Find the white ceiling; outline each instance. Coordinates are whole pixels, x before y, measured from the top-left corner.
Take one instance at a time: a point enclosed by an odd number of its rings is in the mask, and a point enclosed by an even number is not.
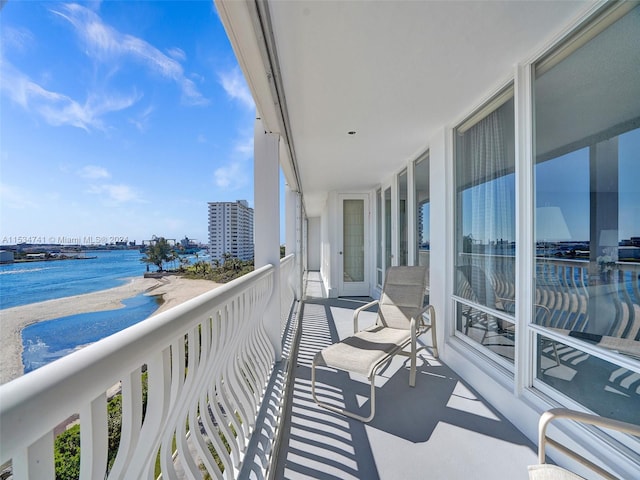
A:
[[[517,63],[527,61],[591,4],[586,1],[276,1],[268,3],[294,147],[308,216],[320,214],[328,191],[360,191],[374,188],[428,148],[429,139],[441,128],[459,121],[489,95],[511,79]]]

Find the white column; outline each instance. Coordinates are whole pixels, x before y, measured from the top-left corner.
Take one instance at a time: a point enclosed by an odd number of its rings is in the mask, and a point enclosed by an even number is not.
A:
[[[535,197],[531,172],[533,172],[533,109],[532,68],[530,63],[516,67],[515,102],[516,126],[515,130],[516,160],[515,167],[516,189],[516,241],[517,251],[515,269],[515,297],[517,301],[515,308],[516,325],[515,346],[516,351],[514,392],[515,396],[521,396],[527,387],[532,384],[534,378],[533,357],[534,337],[528,326],[534,311],[535,286],[534,282],[535,274],[535,227],[534,211]]]
[[[254,227],[255,249],[255,265],[256,269],[269,264],[274,265],[273,293],[264,313],[264,324],[276,354],[276,362],[281,359],[280,312],[280,229],[279,191],[279,135],[266,133],[260,119],[256,119],[254,129]]]
[[[295,263],[292,281],[294,286],[295,295],[296,299],[300,299],[302,295],[302,235],[303,225],[301,196],[299,193],[291,190],[287,184],[285,187],[285,215],[286,255],[295,254]]]
[[[451,291],[449,283],[454,284],[451,280],[453,268],[453,245],[455,244],[452,225],[453,200],[450,192],[455,189],[449,186],[453,180],[451,161],[447,147],[447,142],[451,139],[451,135],[445,130],[441,129],[430,139],[430,164],[429,187],[431,205],[430,210],[430,280],[429,302],[436,308],[437,334],[438,350],[442,358],[446,358],[447,348],[446,340],[455,330],[454,320],[455,318],[450,297]]]

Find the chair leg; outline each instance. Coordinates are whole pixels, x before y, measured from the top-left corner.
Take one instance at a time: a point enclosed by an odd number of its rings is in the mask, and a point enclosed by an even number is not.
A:
[[[467,335],[468,335],[468,331],[470,326],[471,326],[472,322],[470,311],[470,310],[469,306],[467,312],[463,312],[462,315],[466,317],[465,327],[465,331],[464,334]]]
[[[433,354],[435,358],[438,358],[439,356],[437,345],[437,336],[436,331],[435,318],[431,318],[431,327],[432,338]]]
[[[555,341],[552,341],[552,344],[557,366],[560,366],[560,360],[557,348],[557,345]]]
[[[409,383],[410,387],[415,387],[416,375],[417,351],[417,346],[415,341],[411,341],[410,366],[410,374]]]
[[[367,423],[372,420],[375,414],[375,372],[371,375],[370,382],[371,387],[370,394],[370,414],[367,416],[361,416],[345,409],[341,409],[337,407],[327,404],[318,400],[315,390],[315,363],[312,363],[311,381],[312,397],[316,404],[323,408],[349,417]]]

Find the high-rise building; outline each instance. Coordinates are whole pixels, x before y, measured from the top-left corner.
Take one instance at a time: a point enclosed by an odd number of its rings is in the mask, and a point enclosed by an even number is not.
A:
[[[235,202],[208,202],[209,233],[209,253],[212,259],[221,259],[226,252],[242,260],[252,260],[254,255],[253,221],[254,211],[245,200],[239,200]]]

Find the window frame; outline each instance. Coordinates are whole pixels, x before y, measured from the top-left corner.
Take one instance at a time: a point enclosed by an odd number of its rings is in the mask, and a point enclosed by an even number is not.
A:
[[[453,209],[451,232],[453,244],[450,267],[451,274],[450,279],[451,324],[450,329],[451,335],[462,342],[469,348],[486,360],[488,365],[487,371],[499,372],[501,377],[507,376],[509,380],[515,382],[519,375],[518,369],[522,366],[518,353],[522,329],[518,321],[517,308],[521,301],[518,290],[518,263],[519,259],[518,228],[518,192],[517,188],[519,175],[518,166],[519,161],[518,148],[519,130],[516,91],[516,79],[514,75],[501,84],[496,90],[468,115],[459,122],[452,128],[450,137],[452,174],[451,178],[452,184],[451,198]],[[514,183],[516,202],[516,207],[514,213],[516,249],[514,255],[514,267],[516,272],[514,280],[515,303],[516,309],[512,315],[508,315],[479,303],[475,303],[456,294],[457,262],[456,258],[458,254],[458,220],[461,213],[461,206],[458,201],[457,186],[456,133],[462,129],[464,133],[512,99],[514,104],[514,115],[513,119],[514,131],[515,159]],[[458,305],[472,308],[514,325],[515,329],[514,340],[514,358],[511,362],[457,329]],[[530,363],[527,368],[531,368]]]
[[[517,277],[535,278],[536,245],[534,212],[536,208],[535,192],[536,188],[535,175],[536,162],[535,149],[535,79],[567,58],[580,47],[594,38],[632,10],[639,7],[637,3],[625,2],[618,4],[612,2],[593,12],[578,26],[527,64],[519,66],[517,75],[520,92],[516,106],[520,105],[521,112],[516,130],[521,136],[524,145],[515,144],[522,154],[521,171],[526,171],[522,182],[517,182],[517,188],[524,192],[521,207],[517,210],[528,226],[517,226],[517,232],[526,239],[526,243],[520,242],[528,251],[519,251],[517,263],[521,272]],[[526,392],[526,396],[560,404],[577,410],[588,411],[585,406],[537,377],[538,336],[545,337],[623,369],[640,374],[640,362],[628,356],[604,349],[559,333],[527,320],[533,318],[536,283],[532,279],[530,291],[519,290],[524,296],[521,301],[520,330],[525,333],[521,341],[522,349],[517,355],[522,366],[516,376],[518,393]],[[591,148],[591,144],[578,143],[564,145],[554,153],[553,158],[574,151],[579,147]],[[640,442],[628,436],[606,432],[613,438],[636,450]],[[605,132],[611,135],[625,133],[614,130],[622,126],[615,125]]]

